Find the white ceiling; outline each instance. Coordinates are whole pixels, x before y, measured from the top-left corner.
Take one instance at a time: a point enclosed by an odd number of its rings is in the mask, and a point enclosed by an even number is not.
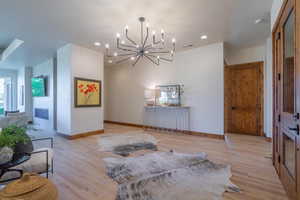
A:
[[[92,45],[95,41],[99,41],[103,44],[107,42],[111,43],[115,36],[115,32],[121,32],[126,24],[130,27],[130,33],[139,33],[137,17],[143,16],[147,18],[151,26],[158,31],[163,28],[170,37],[175,36],[178,42],[178,49],[186,44],[193,43],[195,47],[216,42],[225,41],[229,46],[238,48],[251,46],[263,43],[270,33],[269,12],[271,8],[272,0],[1,0],[0,13],[0,49],[5,47],[15,38],[23,40],[24,44],[19,48],[4,62],[0,63],[0,67],[13,68],[25,65],[35,65],[55,55],[56,49],[70,42],[90,48],[98,49]],[[254,21],[259,18],[264,18],[265,22],[255,26]],[[202,34],[208,35],[208,39],[204,41],[199,40]]]

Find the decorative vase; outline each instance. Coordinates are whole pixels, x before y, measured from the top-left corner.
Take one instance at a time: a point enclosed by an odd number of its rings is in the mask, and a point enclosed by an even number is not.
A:
[[[14,149],[14,153],[18,156],[19,155],[23,155],[25,153],[32,153],[33,149],[33,145],[31,139],[28,135],[26,135],[27,139],[27,142],[25,143],[19,142],[21,143],[17,143]]]
[[[8,147],[3,147],[1,148],[0,149],[0,165],[4,164],[12,160],[14,152],[13,149],[12,149]]]

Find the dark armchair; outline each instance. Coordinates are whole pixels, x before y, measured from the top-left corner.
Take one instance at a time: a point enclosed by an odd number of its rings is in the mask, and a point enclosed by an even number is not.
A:
[[[45,141],[49,142],[49,147],[45,148],[38,148],[30,153],[27,153],[28,156],[30,156],[30,159],[22,163],[21,164],[8,169],[6,169],[4,174],[0,173],[2,175],[0,178],[0,183],[3,183],[18,179],[24,174],[22,173],[29,173],[46,174],[47,179],[49,177],[49,173],[53,173],[54,172],[53,165],[53,138],[49,137],[48,138],[44,138],[32,139],[32,141],[34,145],[39,142]],[[1,173],[1,168],[0,171]]]

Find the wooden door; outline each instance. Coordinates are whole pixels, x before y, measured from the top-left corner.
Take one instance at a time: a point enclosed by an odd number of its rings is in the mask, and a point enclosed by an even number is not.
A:
[[[262,135],[262,112],[263,89],[262,85],[263,81],[262,72],[263,62],[258,62],[254,63],[250,63],[231,66],[226,67],[227,69],[226,75],[229,76],[224,79],[230,82],[226,85],[227,91],[227,99],[228,103],[226,104],[228,108],[226,109],[228,113],[227,116],[227,132],[233,133],[255,135]]]
[[[299,26],[296,22],[297,16],[299,20],[299,14],[296,14],[296,0],[286,0],[284,6],[277,21],[273,34],[273,43],[274,81],[274,115],[273,135],[274,139],[273,146],[273,162],[287,193],[291,199],[300,199],[300,184],[298,183],[300,179],[300,155],[299,151],[300,139],[299,135],[300,115],[300,84],[299,41],[300,37],[296,37],[299,33]]]

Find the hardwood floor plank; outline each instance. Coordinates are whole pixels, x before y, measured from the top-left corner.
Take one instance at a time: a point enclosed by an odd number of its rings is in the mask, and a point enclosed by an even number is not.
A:
[[[271,154],[271,144],[261,137],[231,134],[227,134],[225,141],[221,140],[177,133],[163,133],[152,131],[146,133],[149,133],[159,140],[158,147],[159,151],[167,151],[174,150],[178,152],[194,153],[199,152],[206,152],[210,160],[219,163],[230,164],[232,169],[232,182],[237,185],[242,189],[242,193],[224,193],[224,200],[288,200],[285,192],[273,168],[271,159],[266,157]],[[60,200],[114,200],[117,188],[117,184],[113,182],[110,178],[106,176],[106,170],[102,159],[106,157],[119,157],[111,153],[100,151],[97,142],[100,136],[96,135],[76,140],[68,140],[59,136],[55,136],[55,159],[54,157],[55,173],[50,178],[58,186]],[[123,126],[112,124],[105,124],[105,133],[124,133],[132,131],[140,131],[140,128]],[[132,156],[140,155],[152,151],[140,151],[132,154]]]

